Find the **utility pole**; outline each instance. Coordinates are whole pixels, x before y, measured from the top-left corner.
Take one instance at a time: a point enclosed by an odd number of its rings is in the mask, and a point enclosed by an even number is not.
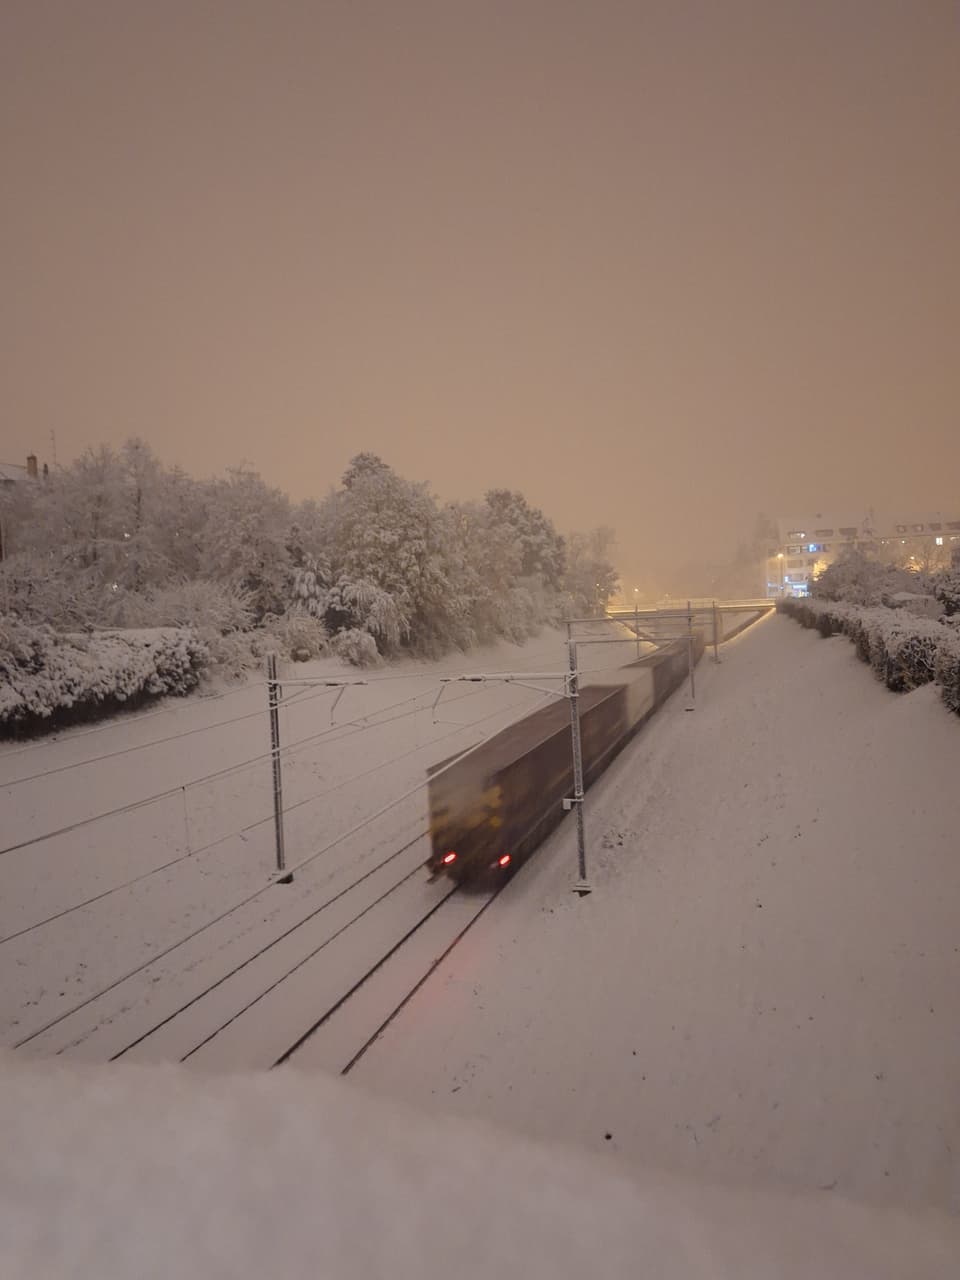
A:
[[[581,898],[592,891],[586,877],[585,833],[583,807],[584,795],[581,732],[579,713],[579,678],[576,641],[571,639],[568,643],[569,665],[569,674],[567,678],[567,686],[571,717],[574,796],[564,801],[562,806],[568,810],[572,807],[576,809],[579,881],[573,889]]]
[[[277,654],[272,652],[267,655],[267,680],[271,743],[276,859],[277,870],[285,873],[285,854],[283,820],[282,771],[280,756],[279,699],[280,692],[277,674]],[[291,883],[292,873],[280,877],[280,883]]]

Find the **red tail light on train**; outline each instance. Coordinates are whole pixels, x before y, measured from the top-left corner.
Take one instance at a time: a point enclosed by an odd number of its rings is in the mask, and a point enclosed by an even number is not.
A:
[[[499,865],[501,868],[505,867],[509,865],[511,861],[511,855],[507,854],[503,854],[499,859]]]
[[[452,851],[445,854],[442,859],[443,865],[448,865],[452,863],[456,860],[457,856],[455,852]]]

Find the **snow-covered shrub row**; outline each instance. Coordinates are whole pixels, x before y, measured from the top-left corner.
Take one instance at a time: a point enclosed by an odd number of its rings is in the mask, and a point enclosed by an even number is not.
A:
[[[197,684],[200,671],[210,661],[209,649],[193,631],[172,628],[136,631],[57,634],[48,627],[38,627],[4,616],[0,620],[0,733],[37,728],[44,724],[60,724],[81,718],[98,708],[129,704],[150,696],[185,694]]]
[[[869,662],[875,673],[892,691],[903,692],[933,681],[940,684],[943,700],[949,709],[960,714],[960,631],[945,620],[937,621],[916,616],[901,610],[814,599],[785,599],[778,602],[777,610],[792,617],[805,627],[814,628],[823,636],[844,634],[852,641],[861,660]]]

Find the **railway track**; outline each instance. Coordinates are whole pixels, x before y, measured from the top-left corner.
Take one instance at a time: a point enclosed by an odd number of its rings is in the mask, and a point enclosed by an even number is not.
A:
[[[326,1012],[277,1058],[276,1067],[292,1061],[298,1067],[323,1068],[346,1076],[368,1051],[461,940],[503,888],[502,882],[496,889],[481,894],[469,893],[455,887],[447,891],[441,903],[412,927],[402,941],[367,970],[343,1000]]]
[[[288,1062],[348,1072],[488,906],[497,891],[479,894],[462,890],[445,880],[429,882],[423,869],[427,834],[422,830],[360,878],[279,929],[249,933],[247,946],[230,953],[209,951],[186,968],[180,999],[138,999],[135,993],[118,1005],[92,1003],[48,1052],[81,1059],[184,1063],[208,1071],[266,1069]]]

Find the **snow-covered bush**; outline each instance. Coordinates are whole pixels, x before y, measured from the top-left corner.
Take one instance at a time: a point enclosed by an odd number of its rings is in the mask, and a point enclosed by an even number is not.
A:
[[[857,549],[846,549],[812,582],[811,591],[814,598],[864,605],[892,604],[896,596],[921,595],[933,589],[930,576],[914,570],[883,563]]]
[[[941,644],[936,654],[934,678],[941,688],[943,700],[947,708],[960,715],[960,632],[952,630],[952,642]]]
[[[328,626],[339,631],[362,630],[374,637],[383,652],[395,651],[410,634],[410,621],[397,600],[389,593],[372,582],[362,578],[353,581],[342,575],[326,594],[325,607],[325,618]]]
[[[17,617],[28,623],[49,624],[61,630],[82,629],[103,621],[109,593],[92,572],[72,566],[60,552],[22,551],[0,562],[0,614]]]
[[[321,620],[305,612],[291,610],[280,617],[267,616],[263,621],[262,630],[268,637],[272,637],[282,655],[295,661],[307,661],[325,654],[329,645],[329,633]]]
[[[370,634],[355,628],[351,628],[338,633],[331,642],[331,648],[334,654],[342,660],[358,667],[368,667],[376,665],[381,659],[375,641]]]
[[[209,660],[209,651],[197,635],[189,630],[169,629],[63,634],[7,617],[0,619],[0,733],[57,725],[85,717],[95,710],[133,704],[149,696],[185,694],[197,684],[200,672]]]
[[[960,615],[960,563],[938,575],[934,589],[934,594],[943,607],[948,617]]]
[[[253,609],[249,592],[230,582],[198,579],[149,589],[141,593],[117,591],[111,619],[116,625],[126,627],[190,627],[204,632],[209,631],[222,635],[248,630],[253,624]]]
[[[943,701],[951,710],[960,712],[960,633],[945,622],[915,616],[905,611],[882,607],[867,607],[840,602],[786,599],[778,602],[778,611],[789,615],[806,627],[817,629],[822,636],[844,633],[854,644],[858,657],[869,663],[877,676],[893,691],[905,692],[934,680],[940,685]]]

